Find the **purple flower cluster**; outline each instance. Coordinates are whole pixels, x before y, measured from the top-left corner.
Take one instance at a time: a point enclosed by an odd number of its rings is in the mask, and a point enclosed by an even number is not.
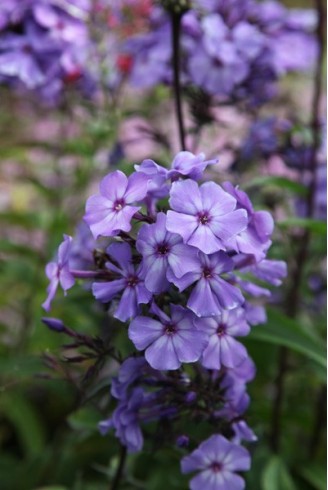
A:
[[[139,451],[143,444],[142,424],[168,417],[173,428],[187,415],[188,419],[216,420],[220,421],[221,433],[211,437],[182,461],[182,472],[197,471],[201,472],[191,480],[190,488],[197,490],[204,486],[211,489],[244,488],[242,478],[235,473],[249,468],[249,453],[239,445],[242,440],[254,440],[255,436],[243,418],[249,402],[245,386],[254,376],[255,370],[245,348],[237,338],[247,335],[252,326],[265,321],[265,311],[259,299],[271,295],[257,280],[278,286],[286,273],[285,263],[266,259],[273,229],[273,219],[267,211],[255,211],[247,195],[229,183],[221,185],[212,182],[198,183],[206,167],[217,161],[206,161],[204,154],[196,156],[189,152],[179,152],[168,169],[149,159],[142,162],[128,178],[120,170],[109,174],[100,182],[99,193],[87,199],[85,219],[95,239],[106,236],[110,243],[103,252],[103,260],[90,270],[73,270],[70,265],[71,238],[66,237],[59,250],[58,260],[46,268],[50,280],[49,295],[44,305],[48,310],[59,282],[65,291],[72,286],[75,277],[92,280],[92,291],[95,298],[109,307],[110,314],[123,322],[128,322],[128,336],[141,356],[127,360],[121,365],[118,376],[112,386],[112,394],[118,401],[117,406],[109,420],[102,422],[100,426],[102,433],[113,428],[121,442],[131,451]],[[202,384],[208,385],[205,409],[200,392]],[[188,368],[188,376],[182,366],[187,363],[195,367],[194,376]]]
[[[183,56],[182,77],[185,84],[192,83],[211,95],[230,100],[246,99],[253,104],[263,103],[275,94],[277,81],[279,77],[290,71],[308,70],[315,60],[317,47],[313,33],[316,22],[314,10],[289,10],[277,1],[258,2],[254,0],[217,0],[215,1],[195,1],[193,7],[182,18],[182,42]],[[122,48],[124,52],[130,55],[133,61],[130,74],[130,81],[134,86],[149,87],[159,83],[170,83],[172,76],[171,70],[170,23],[168,14],[155,8],[150,14],[150,28],[148,32],[139,34],[130,39]]]
[[[90,5],[88,0],[75,0],[58,2],[54,0],[4,0],[0,6],[0,82],[13,86],[30,90],[37,90],[38,94],[51,103],[58,101],[61,93],[66,86],[78,83],[81,88],[87,90],[91,89],[91,82],[85,66],[88,49],[88,32],[86,23]]]

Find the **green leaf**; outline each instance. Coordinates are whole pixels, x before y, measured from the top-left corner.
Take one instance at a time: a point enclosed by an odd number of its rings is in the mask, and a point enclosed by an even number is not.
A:
[[[71,427],[76,430],[83,430],[85,429],[94,431],[98,431],[98,424],[100,419],[99,414],[97,411],[91,408],[82,408],[68,417],[68,422]]]
[[[327,226],[326,222],[319,220],[304,218],[291,217],[282,221],[277,222],[277,226],[284,229],[287,228],[302,228],[318,234],[326,236],[327,234]]]
[[[320,467],[316,465],[317,466],[306,466],[300,470],[300,475],[317,490],[326,490],[326,484],[327,478],[326,471],[324,467]]]
[[[263,490],[297,490],[292,478],[287,468],[281,459],[277,456],[273,456],[269,461],[264,469],[262,476],[262,484]]]
[[[285,189],[302,196],[306,196],[308,192],[306,186],[292,180],[284,177],[274,176],[262,176],[258,177],[243,185],[243,189],[249,189],[253,187],[258,187],[267,186],[271,185],[279,188],[280,189]]]
[[[27,457],[34,457],[40,454],[45,446],[45,437],[44,428],[39,417],[31,403],[26,398],[19,394],[10,392],[12,393],[1,394],[0,405],[0,413],[8,419],[9,419],[14,426],[21,443],[22,448]]]
[[[300,327],[297,321],[288,317],[276,310],[272,309],[268,309],[268,322],[265,324],[252,329],[249,339],[267,342],[289,348],[304,355],[308,358],[316,362],[322,368],[326,369],[326,351],[320,339],[315,338],[304,332]]]

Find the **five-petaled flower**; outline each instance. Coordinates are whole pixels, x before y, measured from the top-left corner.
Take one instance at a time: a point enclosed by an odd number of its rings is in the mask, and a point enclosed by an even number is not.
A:
[[[99,185],[100,194],[94,195],[87,200],[86,207],[86,212],[84,219],[89,226],[95,239],[100,235],[107,236],[116,236],[120,231],[129,232],[131,229],[131,220],[133,216],[140,208],[140,206],[133,206],[132,203],[139,202],[143,200],[147,192],[148,177],[142,173],[133,173],[128,179],[122,171],[117,170],[103,178]]]
[[[205,253],[209,254],[232,247],[228,241],[247,227],[247,212],[243,209],[235,209],[237,204],[236,199],[222,189],[219,185],[212,182],[207,182],[198,187],[197,183],[189,179],[184,181],[174,182],[171,189],[170,196],[170,205],[172,209],[167,212],[167,229],[172,232],[177,232],[182,236],[184,243],[196,247]]]
[[[241,490],[245,488],[245,483],[242,477],[236,474],[236,471],[246,471],[250,469],[250,455],[246,449],[238,445],[231,442],[221,435],[214,435],[200,444],[201,445],[189,455],[183,458],[181,462],[181,467],[182,473],[187,473],[196,471],[200,473],[191,479],[190,486],[190,490],[225,490],[229,489],[237,490]]]

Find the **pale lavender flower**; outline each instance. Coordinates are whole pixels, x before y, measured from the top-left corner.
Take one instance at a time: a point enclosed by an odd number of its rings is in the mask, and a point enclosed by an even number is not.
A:
[[[148,177],[140,173],[133,173],[128,179],[122,171],[117,170],[103,178],[99,185],[100,194],[92,196],[87,200],[86,207],[86,212],[84,219],[89,226],[95,239],[100,235],[107,236],[115,236],[121,231],[127,232],[131,230],[131,220],[133,216],[140,208],[140,206],[133,206],[132,203],[142,201],[146,195]]]
[[[243,209],[236,210],[236,199],[222,189],[219,185],[212,182],[206,182],[199,187],[193,180],[188,179],[180,182],[173,182],[170,194],[170,205],[173,211],[169,210],[167,214],[167,227],[168,231],[179,233],[182,236],[184,243],[198,248],[207,254],[211,254],[220,250],[225,250],[229,245],[229,240],[247,228],[247,212]]]
[[[204,152],[199,154],[200,155],[195,155],[188,151],[180,151],[175,157],[171,165],[171,169],[167,172],[167,177],[173,180],[175,180],[181,176],[188,177],[194,180],[198,180],[202,178],[204,171],[208,165],[218,164],[218,159],[206,160]]]
[[[95,282],[92,286],[92,291],[96,299],[102,302],[107,303],[123,291],[119,304],[115,312],[114,317],[124,322],[125,321],[136,316],[139,312],[139,304],[144,304],[149,302],[153,294],[145,288],[140,266],[136,270],[132,263],[131,247],[126,243],[113,243],[108,247],[107,251],[111,258],[118,264],[117,266],[109,262],[106,263],[108,269],[122,277],[109,282]]]
[[[168,270],[171,270],[175,276],[180,277],[192,270],[197,266],[197,253],[196,249],[182,243],[182,239],[178,234],[168,232],[166,228],[166,215],[158,212],[156,224],[144,224],[139,231],[136,245],[137,249],[143,257],[142,265],[145,275],[145,285],[150,292],[159,293],[167,290],[169,286],[169,282],[167,278]]]
[[[171,318],[167,315],[153,303],[152,310],[155,313],[159,320],[143,316],[136,317],[131,323],[129,329],[129,337],[132,341],[138,350],[145,350],[145,357],[149,363],[154,369],[163,370],[174,370],[179,368],[182,363],[196,362],[200,358],[202,351],[206,344],[206,340],[207,336],[196,328],[193,322],[193,314],[181,306],[171,305]]]
[[[190,490],[241,490],[245,488],[245,481],[235,472],[239,471],[247,471],[250,467],[250,455],[246,449],[238,445],[231,442],[221,435],[214,435],[200,444],[200,446],[189,455],[183,458],[181,462],[181,467],[182,473],[198,472],[198,474],[191,479],[190,484]]]
[[[197,269],[187,274],[180,278],[176,278],[172,274],[168,273],[169,280],[172,282],[182,291],[192,284],[197,282],[191,293],[186,305],[199,317],[210,317],[219,315],[225,309],[233,309],[243,304],[244,299],[239,289],[232,285],[220,276],[224,273],[229,272],[233,269],[234,265],[233,261],[222,251],[207,256],[201,252],[198,253],[198,264]]]
[[[221,315],[213,318],[204,318],[195,320],[195,325],[201,330],[209,334],[209,341],[203,352],[201,360],[201,364],[208,369],[215,369],[219,370],[222,366],[232,368],[239,365],[241,361],[247,357],[247,352],[244,346],[233,337],[238,336],[245,336],[249,333],[250,328],[245,319],[245,312],[241,307],[236,309],[223,311]]]
[[[242,209],[246,210],[248,218],[248,223],[247,227],[234,237],[232,237],[229,243],[232,249],[236,250],[242,253],[253,254],[258,261],[264,258],[268,249],[272,243],[270,239],[274,228],[274,224],[272,216],[266,211],[254,211],[252,204],[246,193],[235,187],[229,182],[225,182],[222,187],[237,200],[237,209]]]
[[[47,289],[48,295],[42,306],[46,311],[50,310],[52,300],[54,299],[59,284],[65,292],[74,285],[75,280],[69,269],[69,261],[73,238],[67,235],[64,235],[64,241],[59,245],[57,261],[48,263],[46,267],[46,274],[50,282],[50,283]]]

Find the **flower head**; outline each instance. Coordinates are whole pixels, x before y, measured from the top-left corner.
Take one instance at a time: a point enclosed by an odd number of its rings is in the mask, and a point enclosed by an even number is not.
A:
[[[122,277],[109,282],[95,282],[91,288],[96,299],[106,303],[112,300],[118,293],[123,292],[120,302],[115,312],[114,317],[124,321],[134,317],[139,313],[139,303],[148,303],[153,295],[145,287],[140,267],[135,269],[132,263],[131,247],[126,243],[113,243],[108,247],[107,251],[109,255],[118,265],[109,262],[106,264],[109,270]]]
[[[245,488],[244,480],[235,472],[249,470],[250,466],[250,457],[248,451],[244,448],[231,442],[221,435],[214,435],[205,441],[195,450],[189,455],[183,458],[181,462],[181,467],[182,473],[187,473],[196,471],[199,472],[190,482],[190,490],[225,490],[227,489],[240,490]]]
[[[204,349],[201,360],[201,364],[208,369],[215,369],[219,370],[222,366],[232,368],[239,365],[241,361],[247,357],[247,352],[244,346],[239,342],[235,340],[234,336],[244,336],[248,334],[250,329],[245,320],[245,311],[241,308],[237,308],[232,310],[224,310],[221,315],[211,318],[204,318],[195,320],[195,323],[198,328],[208,333],[209,339],[207,347]]]
[[[170,204],[173,211],[168,211],[167,216],[167,229],[172,232],[178,232],[182,237],[184,242],[197,248],[208,254],[223,250],[229,245],[229,240],[245,229],[247,226],[247,212],[243,209],[236,210],[236,199],[222,189],[219,185],[212,182],[206,182],[199,187],[192,179],[179,182],[174,182],[170,194]]]
[[[138,251],[142,254],[143,258],[142,264],[145,275],[145,284],[148,290],[154,293],[159,293],[168,289],[169,283],[167,276],[168,270],[172,271],[175,276],[180,277],[194,268],[197,263],[197,250],[182,243],[182,239],[178,234],[167,231],[166,226],[166,215],[163,213],[158,213],[156,223],[143,225],[138,234],[136,245]]]
[[[129,329],[129,337],[133,342],[139,351],[145,349],[145,357],[149,363],[154,369],[165,370],[171,370],[178,369],[183,362],[195,362],[200,358],[202,351],[206,344],[206,340],[207,336],[196,328],[193,322],[193,314],[181,306],[171,305],[171,318],[153,304],[152,310],[158,318],[158,320],[143,316],[136,317],[131,323]]]

